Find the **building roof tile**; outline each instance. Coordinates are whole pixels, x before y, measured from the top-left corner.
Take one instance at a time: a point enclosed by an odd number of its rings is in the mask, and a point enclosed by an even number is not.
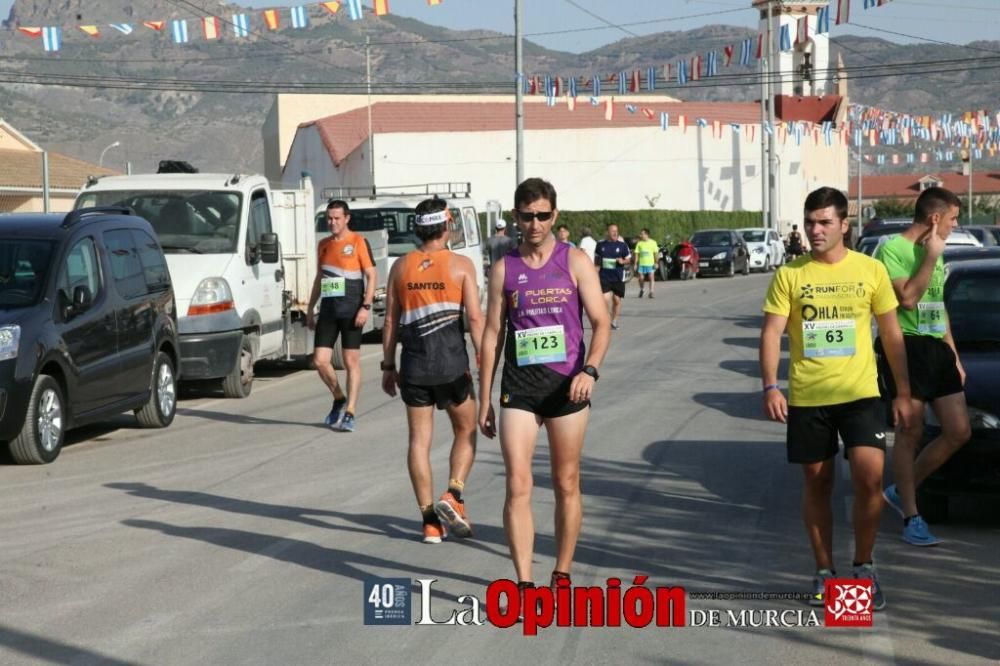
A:
[[[916,198],[921,192],[920,181],[929,176],[940,182],[941,186],[960,195],[966,194],[969,189],[969,176],[955,172],[946,172],[944,173],[920,173],[873,175],[864,177],[862,185],[862,194],[865,199],[899,199]],[[1000,194],[1000,173],[974,172],[972,180],[973,193],[977,195]],[[857,177],[851,177],[849,187],[850,197],[857,198]]]

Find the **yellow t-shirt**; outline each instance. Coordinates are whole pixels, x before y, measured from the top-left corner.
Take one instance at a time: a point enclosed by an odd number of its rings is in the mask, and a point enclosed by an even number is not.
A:
[[[786,332],[790,342],[789,404],[793,406],[823,406],[841,404],[879,395],[871,329],[871,316],[892,312],[898,305],[885,265],[859,252],[849,251],[846,257],[836,264],[825,264],[805,255],[781,267],[772,279],[763,308],[764,312],[788,317]]]

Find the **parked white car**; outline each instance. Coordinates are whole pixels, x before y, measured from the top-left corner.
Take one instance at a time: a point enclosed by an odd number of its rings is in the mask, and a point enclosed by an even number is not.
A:
[[[953,230],[946,241],[946,246],[963,246],[982,247],[983,245],[977,238],[967,231],[960,229]]]
[[[767,272],[784,264],[786,260],[784,242],[775,230],[763,228],[744,228],[737,231],[747,245],[749,253],[751,270],[759,270],[763,272]]]

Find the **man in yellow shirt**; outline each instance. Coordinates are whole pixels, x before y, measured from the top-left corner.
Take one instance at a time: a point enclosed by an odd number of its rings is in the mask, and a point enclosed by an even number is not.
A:
[[[649,299],[654,298],[655,270],[659,252],[659,247],[655,240],[651,240],[649,229],[645,228],[640,231],[640,239],[635,246],[635,268],[639,281],[639,298],[643,298],[645,282],[649,281]]]
[[[838,436],[843,440],[853,485],[853,519],[855,538],[853,578],[872,580],[873,610],[885,608],[885,598],[876,576],[872,555],[883,503],[882,486],[885,451],[884,413],[880,402],[870,320],[874,314],[898,391],[892,407],[897,423],[909,424],[912,416],[905,351],[896,313],[897,301],[885,267],[875,260],[846,248],[843,237],[849,232],[846,197],[838,190],[824,186],[806,198],[804,227],[812,251],[780,268],[772,279],[763,308],[765,315],[760,342],[760,360],[765,414],[772,420],[787,423],[787,453],[789,462],[801,464],[804,473],[803,518],[814,554],[817,571],[810,603],[824,605],[826,578],[835,578],[832,551],[832,497]],[[777,382],[782,332],[787,331],[789,342],[789,397],[787,401]]]

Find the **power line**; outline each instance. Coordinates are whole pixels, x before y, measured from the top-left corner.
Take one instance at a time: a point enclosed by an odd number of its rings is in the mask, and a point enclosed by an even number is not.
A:
[[[640,37],[637,33],[631,31],[621,26],[617,25],[582,6],[573,0],[564,0],[564,2],[603,23],[610,27],[620,30],[626,34],[633,37]]]

